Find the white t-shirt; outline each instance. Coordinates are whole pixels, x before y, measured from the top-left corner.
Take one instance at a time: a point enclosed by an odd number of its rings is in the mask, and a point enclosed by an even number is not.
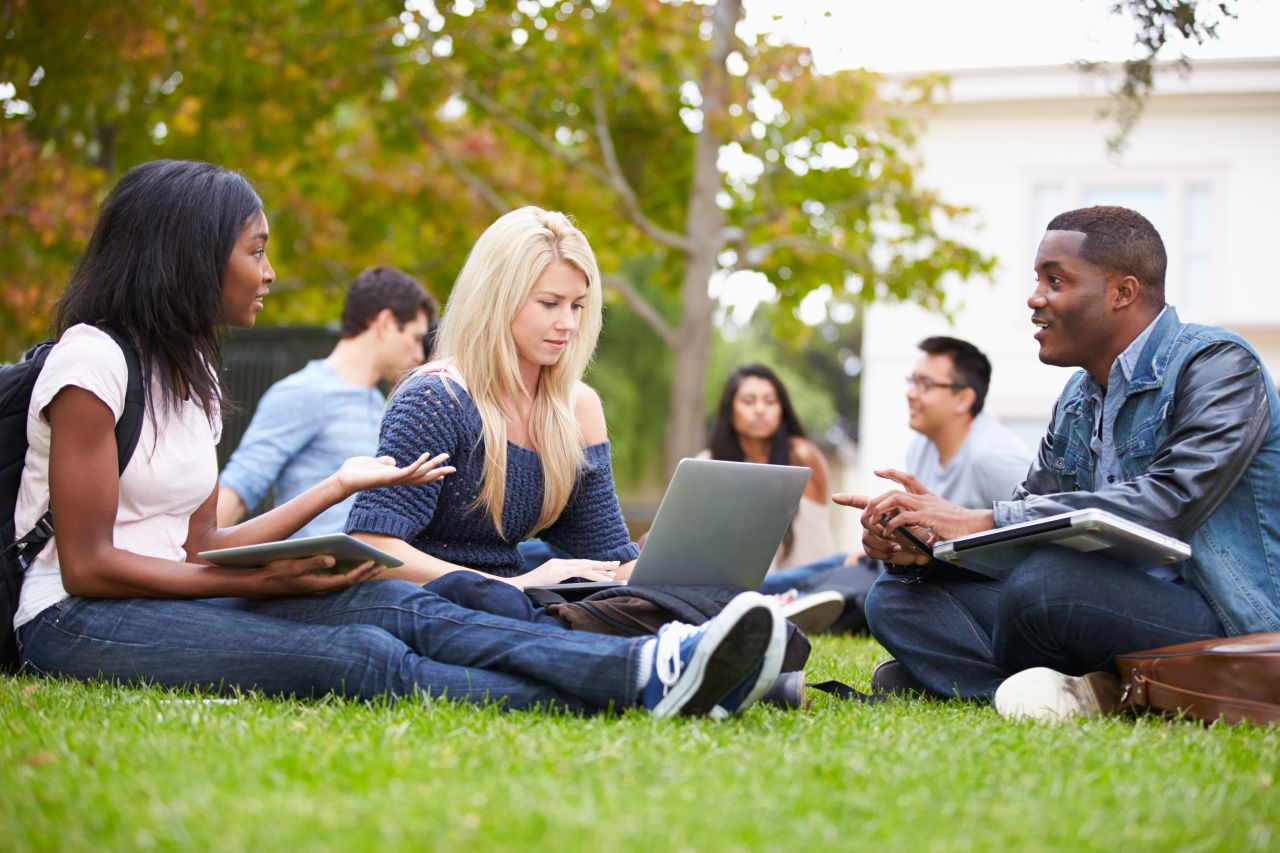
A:
[[[158,431],[149,409],[145,412],[141,438],[120,480],[120,497],[113,535],[115,547],[142,555],[183,561],[191,514],[211,495],[217,483],[216,445],[221,433],[220,417],[212,425],[198,404],[187,400],[173,413],[156,412],[161,421]],[[29,531],[49,507],[48,465],[51,430],[43,412],[60,390],[71,385],[92,392],[110,408],[117,422],[123,413],[128,371],[122,350],[108,335],[91,326],[77,325],[68,329],[49,355],[34,386],[27,422],[28,448],[15,513],[15,529],[19,537]],[[15,628],[31,620],[43,610],[68,596],[61,582],[55,535],[26,573],[14,622]],[[55,518],[55,530],[77,522],[75,518]],[[160,401],[159,390],[154,380],[147,399]]]

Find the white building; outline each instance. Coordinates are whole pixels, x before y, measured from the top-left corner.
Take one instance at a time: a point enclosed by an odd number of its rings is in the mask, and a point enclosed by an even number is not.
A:
[[[858,459],[844,480],[846,490],[877,493],[888,486],[870,473],[876,467],[901,467],[911,433],[906,427],[905,379],[919,355],[914,344],[928,335],[947,334],[973,341],[990,356],[994,371],[986,409],[1020,432],[1033,450],[1069,371],[1038,363],[1026,299],[1032,289],[1034,252],[1048,220],[1061,211],[1094,204],[1121,204],[1142,211],[1162,233],[1169,256],[1167,296],[1184,320],[1225,326],[1247,337],[1261,352],[1274,378],[1280,379],[1280,307],[1275,260],[1280,244],[1280,56],[1262,59],[1200,60],[1185,77],[1166,67],[1121,157],[1109,156],[1105,142],[1116,126],[1098,114],[1111,104],[1102,80],[1069,66],[955,71],[949,94],[929,118],[920,142],[922,184],[939,190],[944,201],[973,207],[976,229],[960,236],[1000,260],[994,283],[957,283],[947,292],[955,323],[913,307],[876,305],[868,311],[865,325],[861,423]],[[848,544],[855,532],[842,522],[840,536]]]

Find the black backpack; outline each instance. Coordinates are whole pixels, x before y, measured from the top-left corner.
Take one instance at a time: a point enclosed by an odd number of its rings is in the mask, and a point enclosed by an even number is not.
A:
[[[13,633],[13,623],[25,570],[46,546],[54,531],[51,510],[46,512],[32,529],[19,538],[14,523],[14,515],[28,444],[26,430],[31,395],[40,372],[56,341],[47,340],[30,348],[17,364],[0,365],[0,668],[13,668],[17,663],[17,651]],[[120,333],[104,325],[95,325],[119,345],[125,356],[128,372],[124,409],[115,429],[119,470],[123,472],[140,438],[144,414],[144,398],[141,366],[136,350]]]

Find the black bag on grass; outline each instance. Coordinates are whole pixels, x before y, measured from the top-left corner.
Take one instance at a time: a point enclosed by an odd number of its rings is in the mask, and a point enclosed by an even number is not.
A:
[[[19,537],[14,524],[14,514],[28,445],[26,429],[29,405],[34,385],[55,342],[48,339],[30,348],[17,364],[0,365],[0,668],[11,669],[18,663],[12,624],[25,571],[45,547],[53,534],[52,510],[46,512],[32,529]],[[128,371],[124,409],[115,429],[119,469],[123,472],[139,440],[144,416],[144,396],[140,360],[134,348],[120,333],[104,325],[97,325],[100,330],[112,337],[124,353]]]

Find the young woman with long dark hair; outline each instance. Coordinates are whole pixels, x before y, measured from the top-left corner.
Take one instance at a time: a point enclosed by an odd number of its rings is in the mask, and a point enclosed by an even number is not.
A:
[[[837,551],[829,520],[829,469],[823,453],[809,438],[794,409],[785,385],[771,369],[759,364],[747,364],[734,371],[724,383],[705,456],[713,459],[809,467],[811,476],[794,519],[773,561],[771,572],[807,565],[831,557]]]

